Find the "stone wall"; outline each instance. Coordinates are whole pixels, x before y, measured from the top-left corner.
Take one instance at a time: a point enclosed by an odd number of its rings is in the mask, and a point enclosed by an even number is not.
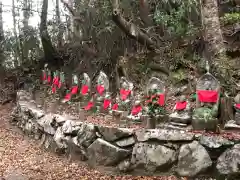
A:
[[[84,123],[80,120],[73,117],[61,116],[57,114],[46,114],[34,101],[30,99],[31,94],[22,90],[17,93],[17,104],[12,113],[12,122],[22,129],[24,133],[40,141],[45,148],[60,154],[67,154],[71,159],[85,161],[93,167],[104,166],[112,167],[112,171],[133,173],[136,172],[143,174],[175,174],[181,176],[215,176],[223,177],[227,175],[228,177],[233,176],[238,179],[240,174],[240,140],[229,140],[220,136],[206,135],[177,130],[155,129],[133,129],[109,127],[87,123]]]

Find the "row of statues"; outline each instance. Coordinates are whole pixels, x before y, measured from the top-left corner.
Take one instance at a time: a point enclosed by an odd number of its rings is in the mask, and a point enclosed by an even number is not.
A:
[[[121,78],[120,83],[120,89],[115,98],[112,98],[112,94],[109,91],[109,81],[107,75],[101,71],[96,79],[94,87],[87,73],[83,73],[81,82],[77,75],[73,75],[71,87],[66,93],[63,98],[63,102],[67,102],[75,98],[79,98],[82,103],[82,108],[86,111],[96,110],[98,112],[110,113],[118,120],[124,119],[128,121],[130,120],[138,122],[148,119],[148,121],[156,123],[156,121],[163,123],[165,126],[177,128],[187,128],[191,127],[198,130],[216,130],[218,123],[220,96],[220,85],[217,79],[208,72],[199,78],[196,88],[196,107],[193,109],[186,96],[181,95],[176,102],[172,112],[168,113],[166,110],[166,92],[164,83],[159,78],[155,77],[150,78],[146,86],[146,92],[141,93],[134,92],[134,85],[124,77]],[[48,84],[52,87],[51,90],[53,94],[64,88],[65,82],[64,72],[55,71],[52,78],[52,73],[46,66],[43,72],[42,79],[44,84]],[[233,107],[235,111],[235,118],[234,123],[240,128],[240,93],[235,97],[235,101]],[[155,125],[151,125],[151,128],[155,128]],[[167,121],[164,117],[168,116]],[[91,92],[95,89],[94,93]]]

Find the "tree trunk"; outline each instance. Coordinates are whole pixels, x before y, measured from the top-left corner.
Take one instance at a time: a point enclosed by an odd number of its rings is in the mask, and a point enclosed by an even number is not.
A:
[[[2,63],[4,62],[4,49],[3,51],[4,45],[4,38],[5,40],[4,36],[3,23],[3,18],[2,11],[3,13],[2,6],[2,1],[0,1],[0,67],[2,67]]]
[[[56,52],[52,44],[52,42],[48,33],[47,26],[47,22],[48,4],[48,0],[43,0],[41,16],[40,29],[40,34],[43,48],[44,52],[45,60],[50,64],[58,68],[60,65],[56,58]]]
[[[150,13],[148,0],[139,0],[139,5],[140,3],[139,7],[140,17],[143,22],[145,26],[145,27],[149,27],[153,26],[153,21],[151,17],[149,17]]]
[[[202,22],[204,29],[204,38],[207,43],[207,49],[205,49],[207,55],[209,52],[209,57],[207,57],[207,59],[211,60],[213,68],[212,72],[216,72],[216,74],[215,74],[219,79],[221,81],[227,84],[231,82],[230,69],[231,71],[228,60],[226,56],[226,50],[222,33],[221,29],[220,24],[218,9],[218,4],[217,0],[203,0],[201,6]],[[227,79],[228,83],[226,81]]]
[[[64,32],[63,25],[62,25],[60,17],[59,2],[59,0],[56,0],[56,21],[57,25],[59,28],[58,34],[57,36],[58,44],[58,48],[61,48],[63,45],[63,37],[62,39]]]
[[[23,3],[23,36],[24,38],[23,43],[24,41],[23,48],[23,52],[24,60],[27,60],[28,58],[29,51],[28,42],[29,37],[28,39],[29,24],[27,23],[29,23],[30,13],[30,0],[24,0]]]
[[[16,47],[14,51],[15,55],[15,66],[20,65],[21,63],[20,47],[19,40],[17,32],[16,16],[15,9],[15,0],[12,0],[12,9],[13,25],[13,31],[16,43],[15,47]]]
[[[121,13],[122,11],[120,7],[120,0],[112,0],[113,18],[113,20],[120,29],[128,36],[133,39],[137,41],[141,44],[146,46],[149,50],[154,51],[157,49],[156,44],[149,36],[148,34],[144,32],[138,27],[134,24],[126,20]]]

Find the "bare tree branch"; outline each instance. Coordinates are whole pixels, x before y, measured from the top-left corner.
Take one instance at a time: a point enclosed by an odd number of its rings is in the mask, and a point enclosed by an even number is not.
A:
[[[120,29],[126,33],[126,35],[144,45],[146,45],[149,50],[154,51],[157,49],[156,43],[153,41],[151,39],[148,35],[141,30],[134,24],[129,22],[125,19],[121,13],[120,3],[119,0],[112,0],[113,16],[113,20]]]
[[[140,17],[146,27],[150,27],[153,26],[153,21],[149,15],[150,15],[149,4],[148,0],[139,0],[139,5]]]
[[[69,3],[64,0],[61,0],[61,1],[68,10],[72,15],[73,16],[75,16],[75,12],[73,8],[71,8],[69,4],[67,4]]]

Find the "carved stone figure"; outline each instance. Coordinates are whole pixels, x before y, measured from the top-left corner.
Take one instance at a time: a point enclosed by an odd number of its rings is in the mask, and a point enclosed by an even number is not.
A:
[[[225,130],[235,131],[239,132],[240,130],[240,93],[239,93],[235,96],[234,100],[233,107],[235,113],[234,115],[234,119],[227,121],[224,127]]]
[[[129,111],[129,110],[131,107],[131,103],[133,99],[133,83],[129,82],[125,77],[121,77],[120,83],[120,87],[119,102],[119,110],[122,111]]]
[[[147,105],[146,109],[146,113],[155,124],[156,122],[156,121],[165,115],[165,88],[164,84],[159,78],[153,77],[149,80],[149,81],[147,85],[147,96],[148,100],[146,101]]]
[[[235,113],[235,121],[237,125],[240,125],[240,93],[238,93],[234,99],[234,103]]]
[[[173,113],[169,115],[169,118],[170,122],[185,124],[186,124],[186,125],[191,123],[191,108],[189,103],[186,98],[187,97],[183,95],[179,97],[178,100],[175,105],[173,111]]]
[[[107,75],[102,71],[100,71],[100,73],[97,78],[96,87],[97,92],[96,95],[96,105],[98,109],[99,112],[101,106],[102,106],[104,99],[105,96],[108,91],[109,93],[109,81]]]
[[[126,117],[128,120],[139,121],[141,120],[141,117],[143,113],[143,107],[141,103],[141,97],[140,95],[136,95],[135,100],[134,100],[130,114]]]
[[[219,103],[220,95],[220,86],[218,80],[212,75],[208,72],[205,74],[198,80],[196,89],[197,91],[196,105],[196,109],[194,110],[193,115],[192,125],[194,129],[201,130],[210,130],[215,131],[217,127],[218,122],[217,118],[218,114]]]
[[[106,92],[102,106],[102,111],[105,113],[107,113],[111,111],[112,104],[111,99],[111,93],[110,92]]]
[[[81,92],[81,100],[82,102],[86,102],[89,101],[90,97],[91,99],[91,82],[90,78],[87,73],[83,73],[83,77],[81,83],[81,89],[80,94]]]

